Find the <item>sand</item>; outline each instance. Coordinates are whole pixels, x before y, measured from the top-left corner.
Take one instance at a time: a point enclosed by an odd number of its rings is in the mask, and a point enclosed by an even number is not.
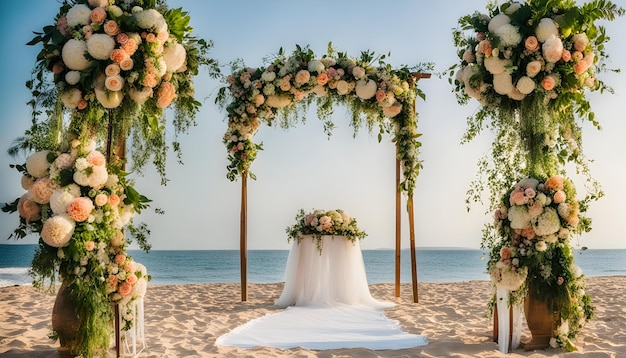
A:
[[[586,325],[577,342],[578,351],[569,353],[554,349],[527,351],[520,349],[505,355],[498,351],[497,343],[493,342],[493,320],[487,316],[487,303],[492,293],[489,281],[475,281],[448,283],[419,283],[419,303],[413,303],[411,284],[402,284],[400,298],[394,298],[394,284],[370,284],[371,295],[380,300],[396,302],[396,306],[385,311],[386,316],[399,322],[405,331],[428,337],[428,346],[397,350],[339,349],[315,351],[298,348],[285,350],[266,347],[247,349],[219,346],[215,344],[217,338],[252,319],[280,311],[272,305],[282,291],[283,284],[248,284],[248,301],[241,302],[240,284],[150,285],[145,298],[145,339],[147,347],[138,357],[534,357],[626,357],[626,276],[587,277],[587,291],[591,294],[596,311],[596,317]],[[0,357],[58,357],[58,343],[47,339],[51,329],[51,313],[55,296],[37,291],[29,286],[0,287]],[[522,342],[530,337],[525,326],[522,333]],[[115,348],[110,353],[115,357]]]

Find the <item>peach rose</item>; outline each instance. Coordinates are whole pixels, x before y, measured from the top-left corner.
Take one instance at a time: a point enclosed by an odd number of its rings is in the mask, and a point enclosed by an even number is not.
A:
[[[122,296],[127,296],[132,292],[133,288],[131,284],[127,282],[125,282],[121,284],[118,289],[118,293]]]
[[[71,201],[67,208],[68,213],[75,221],[79,222],[83,222],[87,220],[91,214],[94,209],[93,202],[89,198],[83,197],[78,197]]]
[[[576,74],[581,74],[583,73],[590,67],[587,61],[581,60],[574,64],[573,69]]]
[[[303,99],[305,95],[305,92],[301,91],[294,91],[294,100],[298,101]]]
[[[502,259],[508,259],[512,258],[512,251],[510,247],[502,247],[500,251],[500,255]]]
[[[564,184],[563,179],[561,176],[555,175],[549,178],[545,181],[544,186],[547,190],[563,190],[564,188]]]
[[[86,159],[88,163],[94,166],[104,166],[106,163],[106,159],[102,153],[96,150],[94,150],[87,155]]]
[[[100,7],[95,7],[92,11],[90,15],[90,20],[92,23],[101,24],[106,20],[107,16],[107,14],[104,8]]]
[[[281,79],[281,81],[279,87],[282,91],[289,91],[291,88],[290,79],[291,81],[291,76],[289,75],[286,76]]]
[[[554,198],[554,202],[558,204],[562,203],[566,201],[566,195],[564,191],[560,190],[558,190],[554,195],[553,200]]]
[[[127,42],[123,44],[122,43],[121,49],[129,55],[131,55],[131,56],[137,51],[138,47],[138,45],[134,38],[129,38]]]
[[[540,47],[538,39],[534,36],[530,36],[526,38],[525,43],[525,48],[530,51],[534,51],[532,52],[538,51]]]
[[[515,232],[520,235],[528,239],[532,239],[535,238],[536,234],[534,229],[531,225],[531,227],[523,229],[516,229]]]
[[[109,64],[105,69],[105,75],[108,76],[115,76],[119,74],[120,72],[120,67],[118,64],[114,63],[113,64]]]
[[[529,77],[533,78],[534,77],[541,71],[542,65],[540,61],[532,61],[527,64],[526,69],[526,73]]]
[[[111,76],[106,78],[105,82],[105,86],[108,90],[113,91],[121,91],[124,85],[124,80],[121,76],[117,75],[115,76]]]
[[[574,51],[576,52],[572,53],[572,59],[575,61],[581,61],[584,57],[583,53],[579,51]]]
[[[93,240],[92,242],[91,240],[86,242],[85,246],[88,252],[89,251],[93,251],[94,247],[95,249],[95,244]]]
[[[547,76],[543,79],[542,83],[542,87],[546,90],[549,91],[553,89],[556,85],[556,81],[554,77],[555,76]]]
[[[145,38],[147,43],[153,43],[157,41],[156,35],[152,33],[148,33]]]
[[[111,52],[110,57],[110,59],[114,62],[118,64],[123,60],[129,56],[124,50],[120,49],[115,49]]]
[[[117,265],[121,265],[125,263],[127,256],[123,254],[117,254],[114,259],[114,261]]]
[[[375,97],[378,103],[382,102],[385,99],[386,95],[385,91],[381,89],[380,89],[376,91]]]
[[[138,280],[136,275],[135,274],[131,274],[126,277],[126,282],[132,285],[134,285],[137,281]]]
[[[108,196],[105,194],[102,193],[97,195],[96,196],[94,200],[96,206],[103,206],[108,203]]]
[[[41,210],[38,204],[31,200],[27,198],[27,194],[25,194],[19,199],[17,208],[20,217],[24,218],[26,221],[31,222],[37,221],[41,219]]]
[[[562,56],[562,60],[565,62],[569,62],[572,58],[571,52],[568,50],[563,50]]]
[[[175,99],[176,95],[176,90],[174,86],[169,82],[163,82],[157,91],[157,106],[160,108],[164,108],[170,105],[173,100]]]
[[[33,201],[39,204],[48,204],[53,192],[57,185],[51,181],[49,177],[44,177],[35,181],[34,185],[30,190],[31,195]]]
[[[109,195],[108,203],[112,206],[116,206],[120,203],[121,199],[120,198],[117,194],[113,193]]]
[[[84,99],[80,99],[77,105],[77,109],[79,110],[83,110],[84,109],[88,106],[88,102]]]
[[[262,105],[265,101],[265,97],[261,94],[259,94],[255,96],[254,101],[255,105],[258,107]]]
[[[128,71],[132,69],[134,66],[134,61],[129,57],[128,57],[120,61],[119,65],[120,69],[124,71]]]
[[[297,72],[294,79],[295,79],[296,84],[304,84],[308,82],[310,78],[310,72],[307,70],[301,70]]]
[[[117,22],[113,20],[109,20],[104,23],[104,32],[110,36],[115,36],[120,33],[120,28]]]
[[[525,195],[523,191],[513,191],[510,195],[509,201],[511,206],[512,205],[524,205],[528,203],[528,199]]]
[[[65,64],[63,62],[59,61],[60,62],[56,62],[53,64],[52,71],[53,73],[58,75],[64,72],[66,68]]]
[[[480,41],[478,47],[478,51],[484,54],[486,55],[484,56],[491,56],[493,51],[491,45],[490,41],[486,40],[482,40],[484,41]]]
[[[160,31],[156,36],[157,40],[163,43],[167,41],[169,37],[169,35],[168,31]]]
[[[329,76],[324,71],[317,76],[317,84],[320,85],[325,85],[329,80]]]

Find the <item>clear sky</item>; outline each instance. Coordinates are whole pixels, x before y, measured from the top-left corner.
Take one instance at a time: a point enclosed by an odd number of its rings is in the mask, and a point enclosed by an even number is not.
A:
[[[214,41],[212,56],[224,64],[241,57],[251,67],[263,66],[262,59],[277,52],[281,46],[289,53],[297,44],[310,46],[316,54],[322,56],[331,40],[337,50],[356,56],[363,50],[372,50],[379,54],[391,52],[388,62],[396,66],[433,62],[440,73],[457,62],[451,34],[460,16],[485,10],[485,0],[304,1],[285,0],[259,1],[169,0],[169,7],[182,7],[190,13],[195,36]],[[370,235],[361,243],[364,249],[393,248],[395,244],[395,171],[394,146],[386,136],[381,143],[364,129],[353,139],[346,108],[337,106],[333,119],[337,127],[329,141],[312,111],[306,123],[289,130],[262,126],[255,137],[265,145],[251,169],[259,179],[248,182],[248,249],[289,249],[285,228],[291,224],[298,209],[343,209],[358,220],[359,226]],[[181,138],[184,165],[179,165],[173,153],[168,160],[168,185],[163,187],[153,169],[137,179],[136,189],[153,200],[153,207],[164,209],[165,216],[146,211],[134,220],[147,223],[152,232],[150,239],[154,249],[239,249],[240,181],[230,182],[226,177],[227,154],[221,140],[226,128],[226,113],[214,104],[215,95],[222,84],[203,73],[195,80],[197,98],[204,104],[197,118],[198,125]],[[465,194],[477,172],[476,162],[489,148],[492,137],[487,131],[471,144],[460,145],[467,117],[479,107],[475,101],[464,107],[458,105],[447,78],[432,77],[418,82],[428,98],[418,101],[419,131],[423,133],[421,155],[424,167],[417,181],[415,198],[416,245],[422,246],[479,248],[482,225],[492,219],[481,205],[474,205],[468,214],[465,204]],[[24,45],[33,37],[32,33],[51,23],[58,10],[58,2],[49,0],[13,1],[1,0],[0,5],[0,35],[4,49],[0,69],[3,90],[0,100],[0,202],[9,202],[22,195],[19,173],[9,168],[10,163],[22,163],[26,158],[11,158],[6,152],[12,141],[30,127],[29,92],[24,85],[29,78],[39,48]],[[591,248],[626,248],[626,161],[624,157],[626,79],[623,73],[605,73],[600,77],[615,90],[615,94],[590,94],[591,104],[604,130],[598,131],[585,123],[583,134],[584,151],[594,162],[591,167],[592,174],[602,185],[607,196],[592,204],[588,214],[593,220],[593,231],[573,240],[577,244]],[[607,46],[610,67],[626,70],[626,17],[603,23],[612,39]],[[0,214],[0,239],[3,244],[17,224],[17,215]],[[403,246],[408,248],[408,217],[403,205]],[[31,237],[17,243],[35,243],[37,238]],[[618,5],[626,7],[626,0],[615,0]]]

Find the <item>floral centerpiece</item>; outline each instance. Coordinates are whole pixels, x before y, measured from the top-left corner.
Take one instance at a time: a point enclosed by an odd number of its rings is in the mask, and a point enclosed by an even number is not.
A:
[[[63,126],[59,123],[64,112],[70,112],[72,130],[79,132],[87,126],[104,138],[110,131],[115,139],[132,135],[134,169],[141,169],[151,156],[164,181],[165,163],[168,147],[165,135],[165,122],[164,109],[172,107],[176,110],[173,125],[176,134],[186,132],[195,122],[195,117],[201,104],[194,99],[193,77],[198,74],[201,64],[209,67],[211,76],[216,76],[219,72],[216,62],[206,56],[212,44],[191,36],[190,16],[181,9],[168,9],[164,0],[63,0],[53,25],[47,26],[30,41],[29,45],[42,44],[32,80],[27,83],[33,94],[33,116],[38,117],[37,107],[42,106],[54,112],[47,127],[60,132]],[[58,142],[60,135],[47,132],[49,140]],[[175,140],[173,149],[180,152],[180,145]]]
[[[126,178],[126,174],[114,165],[108,165],[103,154],[97,150],[94,140],[83,142],[74,138],[64,151],[39,151],[29,156],[24,166],[18,167],[23,174],[22,185],[26,191],[13,206],[6,205],[4,211],[18,211],[20,218],[20,224],[13,234],[19,236],[31,232],[39,233],[41,238],[29,271],[34,278],[34,286],[41,288],[49,281],[49,288],[53,289],[57,276],[71,291],[71,297],[78,320],[78,335],[69,348],[74,353],[90,357],[109,346],[110,324],[112,317],[111,303],[119,304],[122,315],[124,329],[128,329],[133,323],[129,313],[132,301],[144,295],[150,277],[143,265],[135,262],[127,252],[128,243],[124,231],[130,227],[134,214],[145,208],[149,200],[136,192]]]
[[[295,218],[296,223],[285,230],[288,236],[288,241],[294,240],[298,242],[302,240],[304,235],[310,235],[316,240],[318,249],[321,253],[322,247],[322,236],[343,236],[347,240],[354,241],[364,239],[367,235],[365,232],[358,228],[356,219],[351,217],[341,209],[325,211],[326,210],[315,210],[309,213],[305,213],[301,208]]]
[[[590,296],[585,293],[584,277],[579,267],[574,264],[570,240],[573,235],[580,232],[588,223],[588,219],[582,216],[574,187],[570,181],[556,174],[544,181],[533,178],[526,178],[517,183],[504,196],[500,207],[495,211],[494,234],[498,239],[491,248],[488,265],[489,273],[496,287],[514,291],[511,297],[512,301],[523,302],[528,290],[533,289],[548,303],[550,311],[559,312],[560,316],[556,325],[557,334],[550,343],[554,347],[560,347],[570,350],[576,349],[572,342],[588,320],[594,315]]]
[[[468,127],[462,142],[470,142],[485,128],[493,129],[495,136],[491,151],[479,161],[479,175],[470,188],[467,201],[481,201],[483,191],[488,188],[491,202],[490,210],[496,211],[496,224],[487,224],[483,234],[482,247],[490,250],[488,269],[496,286],[516,290],[512,300],[521,300],[526,293],[540,298],[560,316],[551,345],[571,350],[576,349],[572,342],[586,320],[592,316],[591,300],[584,293],[583,275],[574,265],[570,238],[572,234],[590,231],[590,220],[581,216],[587,209],[589,202],[604,196],[599,185],[590,175],[589,162],[583,154],[581,126],[577,122],[578,117],[600,128],[585,94],[590,91],[612,91],[597,75],[609,70],[605,65],[608,56],[603,47],[609,39],[603,27],[596,24],[599,19],[612,20],[624,14],[625,10],[608,1],[596,1],[578,6],[572,0],[528,0],[523,2],[506,1],[499,5],[490,2],[485,13],[476,13],[459,18],[459,27],[453,33],[460,62],[451,67],[450,75],[459,104],[468,104],[473,97],[481,106],[467,121]],[[572,182],[562,179],[567,163],[572,163],[585,178],[587,195],[578,202]]]
[[[233,73],[227,77],[227,86],[220,89],[218,100],[228,112],[228,128],[224,136],[224,143],[228,151],[229,164],[227,177],[232,181],[245,173],[255,177],[248,171],[262,145],[252,142],[262,120],[271,126],[278,118],[282,127],[287,128],[294,125],[298,118],[298,108],[307,108],[313,101],[317,101],[317,116],[325,122],[324,128],[329,134],[334,125],[329,119],[334,103],[345,103],[352,114],[352,126],[357,130],[365,120],[370,131],[378,121],[380,127],[379,142],[383,133],[393,131],[393,141],[397,142],[404,175],[402,190],[412,194],[421,163],[418,158],[418,151],[420,146],[415,109],[416,96],[425,97],[416,86],[414,72],[432,68],[429,64],[411,68],[405,67],[395,70],[384,62],[385,56],[376,56],[371,52],[363,52],[357,59],[344,53],[337,53],[329,43],[328,54],[317,58],[311,49],[299,46],[289,57],[281,50],[267,67],[255,68],[244,67],[240,62],[233,63]]]

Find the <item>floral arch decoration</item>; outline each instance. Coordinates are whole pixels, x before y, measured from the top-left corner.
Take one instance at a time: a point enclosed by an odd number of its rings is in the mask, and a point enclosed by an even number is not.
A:
[[[233,181],[242,176],[256,177],[249,170],[263,144],[254,144],[253,139],[261,122],[272,125],[277,121],[282,128],[289,128],[305,117],[299,113],[316,101],[318,118],[324,121],[324,128],[329,136],[334,125],[330,119],[335,104],[345,104],[352,116],[350,125],[357,131],[365,122],[370,133],[377,123],[380,131],[377,137],[380,143],[383,133],[391,133],[398,148],[398,158],[402,166],[403,180],[400,186],[402,192],[410,196],[413,192],[416,179],[422,166],[418,156],[420,146],[415,103],[418,96],[425,100],[425,95],[416,85],[418,78],[429,77],[422,73],[433,69],[433,64],[419,64],[413,67],[403,66],[395,70],[385,62],[386,55],[377,56],[373,52],[365,51],[357,58],[335,50],[329,42],[327,54],[319,59],[308,46],[302,47],[298,45],[291,55],[287,56],[282,48],[267,67],[255,68],[245,67],[240,60],[232,64],[232,74],[227,77],[227,86],[221,88],[216,102],[226,109],[228,114],[228,127],[223,140],[228,152],[229,161],[227,178]]]
[[[216,102],[226,109],[228,114],[228,127],[223,140],[228,152],[229,161],[227,178],[233,181],[242,177],[241,221],[240,238],[242,301],[247,300],[247,177],[256,178],[249,170],[262,145],[252,142],[262,120],[272,126],[277,120],[282,128],[290,128],[305,117],[298,111],[307,109],[315,101],[317,105],[317,115],[324,123],[324,128],[329,136],[334,125],[329,118],[332,113],[334,104],[346,104],[352,116],[351,124],[355,132],[365,123],[370,133],[377,123],[379,128],[378,139],[380,143],[384,133],[392,133],[397,150],[396,169],[397,192],[396,201],[396,297],[400,295],[399,259],[400,243],[400,192],[407,194],[407,209],[409,218],[414,300],[417,303],[417,277],[415,267],[414,245],[413,192],[416,180],[422,165],[418,157],[420,135],[417,130],[416,98],[426,99],[424,93],[416,87],[417,80],[431,76],[423,72],[434,69],[432,64],[421,64],[411,67],[404,66],[396,70],[384,61],[387,55],[376,56],[373,52],[363,51],[358,59],[335,50],[329,42],[326,56],[318,58],[308,46],[298,46],[288,57],[282,48],[267,67],[255,68],[245,67],[241,61],[235,61],[232,65],[233,73],[226,78],[227,86],[220,89]],[[404,180],[400,181],[400,167]]]

